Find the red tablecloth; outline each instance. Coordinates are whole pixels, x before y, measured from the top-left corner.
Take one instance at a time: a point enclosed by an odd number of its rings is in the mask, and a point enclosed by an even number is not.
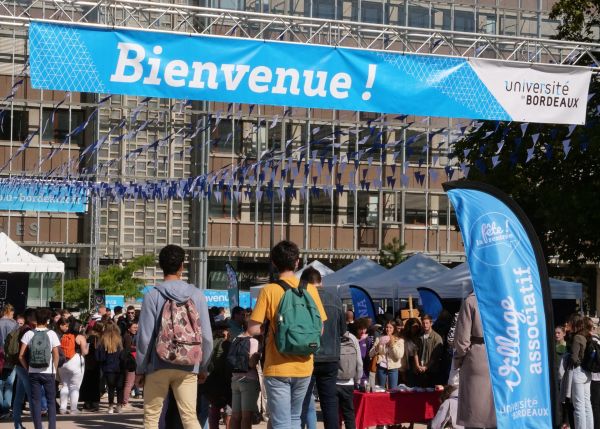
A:
[[[432,419],[440,406],[439,397],[441,392],[408,392],[386,393],[365,393],[358,391],[354,391],[354,405],[357,429],[362,429],[373,426],[415,422],[422,422]]]

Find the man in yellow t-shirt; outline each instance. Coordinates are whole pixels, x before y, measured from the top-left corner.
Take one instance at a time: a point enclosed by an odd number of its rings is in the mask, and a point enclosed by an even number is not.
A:
[[[252,335],[259,334],[262,323],[270,321],[266,338],[265,361],[263,372],[265,379],[264,383],[267,393],[267,401],[270,412],[270,421],[272,429],[300,429],[302,405],[310,380],[313,370],[313,356],[304,356],[280,354],[275,345],[274,336],[275,321],[280,301],[284,294],[283,288],[277,284],[272,283],[266,285],[260,292],[256,305],[250,318],[248,332]],[[280,273],[279,279],[285,281],[291,287],[299,287],[299,281],[294,274],[299,262],[299,250],[297,245],[290,241],[281,241],[271,251],[271,261]],[[313,299],[320,313],[321,319],[324,323],[327,317],[317,290],[314,285],[309,284],[306,289]]]

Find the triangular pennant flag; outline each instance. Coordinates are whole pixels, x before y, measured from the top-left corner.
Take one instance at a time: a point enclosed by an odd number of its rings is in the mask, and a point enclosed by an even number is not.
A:
[[[571,140],[569,139],[562,141],[564,156],[565,154],[565,158],[567,157],[569,153],[571,148],[570,144]]]
[[[535,146],[532,147],[527,149],[527,157],[525,162],[528,163],[532,158],[533,160],[534,154]]]
[[[402,187],[407,188],[409,185],[409,176],[404,174],[402,174],[401,177],[401,183]]]
[[[500,157],[497,155],[492,157],[492,165],[494,169],[500,162]]]
[[[553,151],[553,149],[551,145],[549,144],[545,144],[545,155],[548,160],[552,159]]]
[[[522,123],[520,126],[522,134],[522,137],[524,137],[529,124],[530,123]]]
[[[573,124],[568,126],[568,131],[569,131],[566,137],[567,137],[567,138],[571,136],[577,125]]]
[[[500,152],[502,149],[505,143],[505,141],[503,140],[497,144],[498,149],[496,153],[496,154],[500,153]]]
[[[539,138],[540,134],[538,133],[531,135],[534,145],[536,144]]]

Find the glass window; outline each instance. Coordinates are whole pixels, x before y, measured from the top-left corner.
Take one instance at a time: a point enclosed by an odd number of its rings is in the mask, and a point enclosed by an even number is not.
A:
[[[42,115],[42,127],[45,127],[43,134],[43,140],[55,142],[63,142],[67,135],[78,126],[84,123],[84,112],[76,110],[57,110],[52,118],[52,109],[44,109]],[[75,136],[71,136],[71,142],[79,145],[83,144],[85,129],[84,131]]]
[[[413,27],[430,28],[430,21],[429,10],[427,7],[411,5],[410,4],[408,12],[408,26]]]
[[[440,195],[436,194],[432,194],[428,197],[430,198],[429,209],[429,225],[434,226],[447,226],[449,221],[449,202],[447,196],[443,194]]]
[[[305,0],[304,4],[305,16],[311,16],[316,18],[331,19],[340,19],[342,15],[342,1],[338,0],[336,6],[336,1],[332,0]]]
[[[383,194],[383,203],[384,221],[390,223],[397,223],[401,222],[402,208],[402,194],[399,192],[387,192]]]
[[[406,160],[411,163],[416,164],[421,163],[425,163],[427,158],[427,150],[424,148],[427,143],[427,131],[407,130],[406,131],[405,149],[406,153]]]
[[[0,140],[11,140],[11,131],[12,133],[12,141],[24,141],[27,137],[29,125],[28,120],[29,116],[27,111],[14,110],[11,112],[8,108],[2,115],[0,123]],[[11,128],[11,122],[12,124],[12,131]]]
[[[497,20],[496,15],[488,14],[479,14],[478,25],[478,32],[489,34],[497,34]]]
[[[378,221],[378,201],[379,197],[378,193],[373,193],[365,191],[359,191],[356,193],[357,203],[357,224],[363,226],[376,226]],[[348,194],[348,221],[353,223],[354,215],[354,193],[350,192]]]
[[[405,196],[405,225],[426,225],[426,205],[425,194],[415,194],[407,193]]]
[[[250,201],[250,220],[253,221],[257,220],[260,222],[271,222],[271,201],[266,192],[263,192],[258,207],[258,215],[256,212],[256,197],[254,194]],[[278,223],[282,221],[281,212],[282,208],[282,204],[280,196],[278,192],[275,192],[273,202],[274,222]],[[290,205],[290,201],[287,197],[283,202],[284,206],[283,223],[289,223]]]
[[[240,151],[241,134],[242,130],[241,123],[238,121],[235,122],[235,130],[234,127],[234,121],[230,119],[222,119],[219,123],[215,130],[211,136],[211,150],[220,153],[231,153],[233,149],[236,154]]]
[[[381,2],[369,1],[359,1],[361,0],[352,2],[353,11],[352,9],[352,20],[358,20],[362,22],[373,23],[383,23],[384,17],[384,11],[387,10],[387,5]],[[359,11],[359,5],[361,14],[360,19],[357,19]]]
[[[213,7],[221,9],[239,10],[243,10],[244,6],[244,4],[242,0],[214,0]]]
[[[454,15],[454,31],[470,32],[474,32],[475,28],[474,13],[469,11],[455,10]]]
[[[331,196],[319,189],[318,195],[317,195],[311,191],[309,199],[308,216],[308,222],[318,224],[330,224],[333,220],[333,224],[337,222],[338,206],[338,200],[337,196],[334,196],[333,201],[333,207],[332,205]],[[300,214],[300,222],[304,222],[305,218],[303,209],[301,207]],[[332,209],[333,211],[333,219],[332,216]]]
[[[233,204],[233,212],[232,209],[232,204],[230,195],[226,192],[222,192],[220,196],[220,201],[218,201],[214,190],[210,197],[209,208],[209,217],[214,218],[229,218],[233,215],[233,218],[238,218],[239,212],[239,205],[237,201]]]

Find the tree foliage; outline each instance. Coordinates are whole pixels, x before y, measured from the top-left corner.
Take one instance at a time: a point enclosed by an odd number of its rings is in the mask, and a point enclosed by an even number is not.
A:
[[[594,36],[594,28],[600,24],[600,0],[559,0],[553,5],[550,16],[551,19],[559,19],[561,22],[558,27],[556,38],[569,40],[591,42],[597,41],[597,37]]]
[[[455,153],[461,162],[471,165],[469,178],[489,183],[510,194],[524,210],[533,224],[541,243],[547,260],[553,257],[576,266],[586,262],[600,262],[600,145],[600,82],[593,77],[589,93],[588,105],[586,124],[580,127],[545,124],[529,124],[525,130],[520,123],[485,122],[481,127],[467,134],[455,147]],[[561,20],[556,38],[582,41],[597,41],[592,29],[600,23],[600,0],[560,0],[553,5],[551,18]],[[578,65],[589,65],[589,58],[582,58]]]
[[[144,285],[144,280],[134,277],[135,272],[145,267],[155,265],[155,255],[142,255],[131,260],[123,265],[111,265],[101,270],[99,277],[99,288],[105,290],[106,295],[123,295],[127,298],[138,298],[142,296],[141,289]],[[64,287],[64,301],[69,304],[78,305],[87,303],[89,291],[90,278],[80,278],[66,281]],[[60,299],[61,295],[61,284],[58,282],[54,284],[54,293],[55,299]]]
[[[394,238],[391,243],[385,244],[379,253],[379,264],[386,268],[391,268],[396,265],[400,264],[405,259],[404,252],[405,248],[405,244],[400,243],[400,239]]]
[[[524,133],[520,123],[497,123],[487,122],[478,129],[468,134],[455,145],[455,153],[460,161],[470,165],[469,178],[494,185],[513,197],[524,210],[534,226],[547,258],[555,257],[572,264],[579,264],[585,261],[600,261],[600,160],[600,119],[596,107],[599,97],[594,96],[589,102],[587,125],[574,127],[530,123]],[[592,91],[600,92],[600,85],[594,81]]]

